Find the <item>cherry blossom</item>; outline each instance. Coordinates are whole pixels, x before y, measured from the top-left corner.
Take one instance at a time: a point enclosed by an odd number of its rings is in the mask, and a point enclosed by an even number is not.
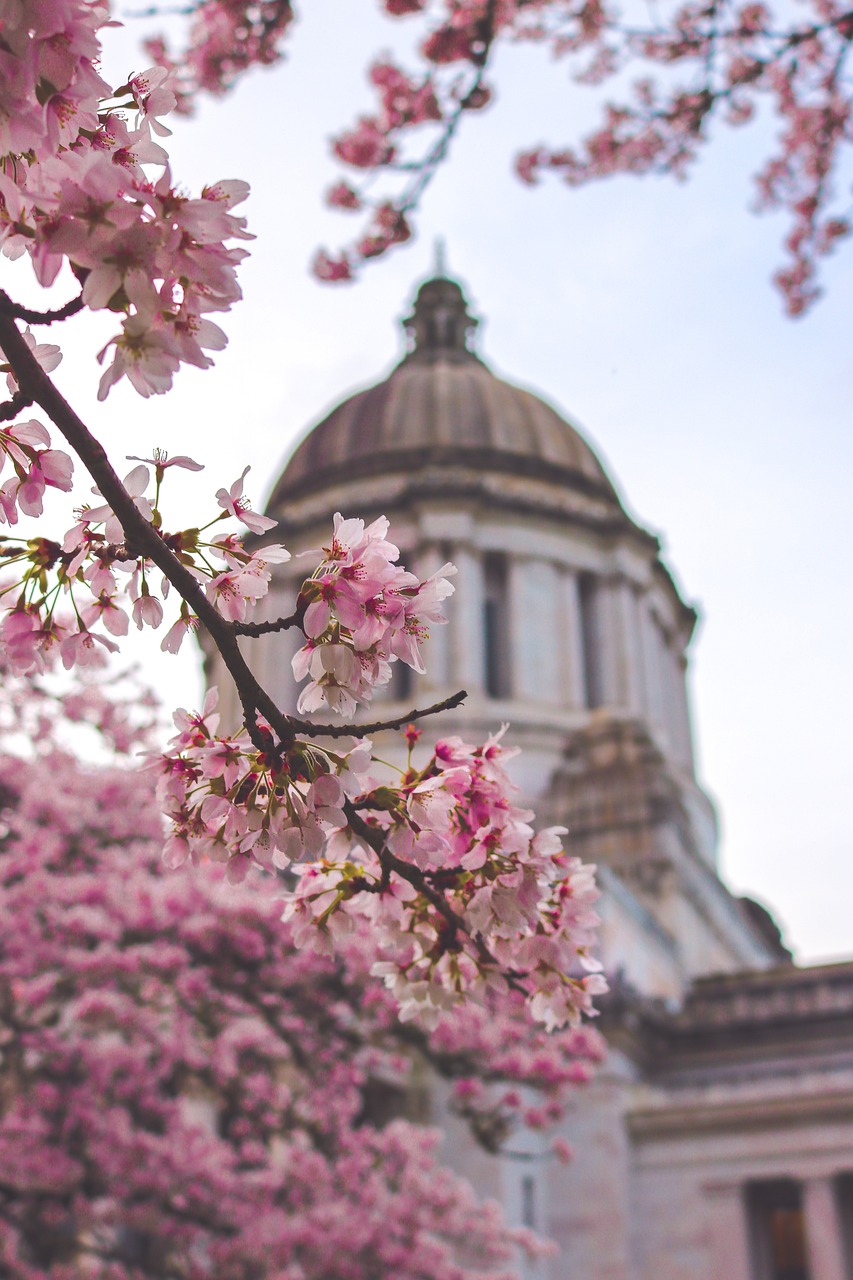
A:
[[[538,1254],[543,1242],[507,1226],[495,1204],[480,1204],[469,1185],[439,1163],[439,1134],[406,1118],[417,1080],[447,1078],[454,1109],[487,1151],[525,1124],[558,1122],[567,1101],[602,1058],[601,1040],[588,1028],[547,1035],[529,1025],[518,997],[495,997],[482,1010],[442,1015],[432,1033],[399,1024],[391,995],[369,975],[372,947],[366,923],[353,931],[334,957],[296,947],[273,894],[258,894],[255,884],[232,885],[215,870],[167,870],[161,861],[162,834],[146,776],[116,763],[86,768],[58,743],[66,722],[91,724],[132,752],[152,729],[126,721],[118,688],[102,698],[95,683],[73,696],[55,695],[31,678],[3,680],[2,732],[26,721],[34,732],[36,754],[25,760],[0,750],[3,835],[0,900],[9,929],[0,958],[2,1061],[0,1270],[23,1280],[84,1274],[112,1280],[157,1280],[168,1274],[215,1273],[225,1280],[298,1276],[303,1280],[367,1280],[381,1274],[404,1280],[512,1280],[518,1248]],[[182,721],[187,741],[202,730],[203,718]],[[327,784],[323,804],[334,811],[339,793]]]
[[[409,770],[398,785],[384,779],[370,763],[369,744],[355,743],[352,753],[334,751],[297,739],[286,753],[274,751],[268,725],[269,749],[259,752],[246,732],[225,739],[217,735],[216,694],[211,690],[200,715],[179,711],[170,751],[148,761],[157,778],[158,800],[174,826],[167,853],[170,866],[191,859],[225,862],[241,880],[254,860],[260,867],[297,865],[297,884],[286,900],[284,919],[293,923],[301,946],[324,950],[335,936],[347,936],[361,919],[368,919],[379,956],[373,970],[392,990],[404,1017],[432,1024],[440,1011],[464,1000],[483,1001],[491,990],[510,987],[526,995],[534,1019],[552,1027],[573,1023],[592,1011],[592,996],[606,990],[594,953],[597,922],[593,870],[563,853],[560,827],[534,834],[531,812],[515,806],[505,764],[512,756],[495,737],[479,749],[458,739],[440,740],[425,767]],[[324,655],[329,676],[341,679],[334,697],[345,698],[345,680],[337,663],[356,659],[344,646],[323,646],[314,656]],[[357,812],[348,807],[347,795],[359,800]]]
[[[260,534],[275,526],[275,521],[252,511],[249,502],[243,495],[243,483],[250,468],[248,465],[241,475],[227,491],[223,488],[217,491],[216,498],[219,505],[229,514],[242,521],[251,532]]]
[[[774,277],[791,315],[801,314],[818,298],[817,265],[850,235],[849,182],[844,170],[845,147],[850,146],[851,97],[846,65],[853,28],[849,10],[832,0],[808,0],[793,10],[762,3],[702,7],[676,0],[645,22],[604,0],[586,0],[574,6],[553,0],[383,0],[389,18],[411,20],[418,50],[409,69],[383,55],[366,72],[377,103],[332,140],[333,155],[354,177],[333,183],[326,197],[333,209],[365,212],[365,228],[344,250],[317,253],[313,266],[319,280],[349,282],[363,264],[405,241],[411,235],[411,218],[429,182],[445,160],[467,113],[488,107],[493,93],[486,77],[498,46],[535,43],[568,66],[574,83],[595,88],[612,79],[617,90],[603,106],[600,124],[578,141],[526,147],[515,159],[516,174],[531,187],[552,174],[571,186],[620,174],[668,173],[683,178],[713,134],[716,121],[738,128],[760,117],[763,103],[771,104],[780,125],[772,153],[757,175],[757,210],[785,210],[791,226],[783,244],[790,260]],[[149,53],[183,87],[182,109],[189,110],[198,91],[224,92],[245,69],[278,60],[293,29],[291,6],[279,4],[259,39],[257,17],[242,4],[225,8],[216,0],[203,0],[194,10],[184,51],[171,54],[162,40],[149,43]],[[240,57],[225,53],[229,36]]]
[[[107,8],[78,2],[43,8],[25,20],[25,10],[13,7],[4,20],[3,72],[0,87],[0,206],[0,249],[12,258],[28,253],[40,284],[51,285],[66,260],[83,283],[82,304],[96,310],[107,309],[122,316],[121,329],[103,348],[101,359],[111,352],[112,362],[101,380],[101,398],[125,375],[143,396],[164,392],[183,361],[207,367],[211,362],[203,349],[222,349],[226,336],[205,315],[212,310],[227,310],[240,296],[235,269],[246,253],[231,242],[248,238],[244,220],[229,211],[249,193],[244,182],[210,183],[197,200],[186,196],[173,184],[165,151],[150,136],[170,133],[159,118],[177,105],[166,71],[158,67],[133,75],[125,85],[112,89],[97,72],[100,28],[109,20]],[[58,348],[25,335],[44,369],[51,370],[60,358]],[[120,111],[127,106],[136,107],[136,125],[129,129]],[[152,182],[142,165],[162,165],[162,175]]]
[[[50,434],[40,421],[33,419],[28,421],[15,423],[5,429],[0,428],[0,457],[12,463],[16,477],[3,485],[0,523],[17,524],[19,510],[29,516],[41,516],[43,509],[43,497],[47,487],[69,492],[72,487],[73,461],[64,451],[52,449]]]
[[[193,22],[204,54],[189,74],[160,49],[156,66],[111,87],[100,74],[100,36],[110,12],[83,0],[61,0],[56,6],[9,6],[0,47],[0,247],[8,257],[30,261],[38,284],[49,288],[67,266],[82,290],[62,307],[40,313],[0,293],[0,344],[10,397],[0,407],[0,512],[5,523],[42,516],[48,490],[70,491],[73,454],[93,480],[96,505],[81,504],[65,534],[4,537],[0,591],[0,658],[12,673],[34,679],[57,668],[99,671],[131,628],[165,628],[160,648],[172,653],[201,626],[236,684],[244,719],[231,735],[220,734],[212,691],[200,715],[178,712],[169,749],[148,754],[159,803],[171,826],[163,854],[167,866],[221,864],[224,881],[262,895],[286,885],[277,911],[282,946],[324,956],[361,938],[364,970],[385,981],[390,1009],[422,1028],[436,1027],[453,1009],[486,1009],[505,999],[522,1019],[554,1028],[577,1024],[603,986],[594,957],[596,891],[591,871],[563,852],[560,830],[535,832],[532,814],[518,805],[503,765],[510,754],[496,737],[481,745],[441,738],[428,760],[415,759],[417,732],[408,732],[410,766],[397,777],[374,761],[370,739],[338,743],[348,729],[287,716],[253,671],[240,643],[266,631],[300,630],[305,640],[294,659],[301,715],[329,711],[346,720],[389,681],[396,661],[423,673],[422,645],[454,590],[450,563],[424,580],[401,564],[386,519],[335,518],[328,546],[317,549],[290,616],[255,621],[252,615],[290,549],[267,539],[277,522],[252,510],[244,491],[248,465],[230,486],[217,489],[207,519],[172,518],[166,502],[171,468],[200,471],[195,459],[158,450],[120,478],[105,450],[49,377],[62,355],[57,344],[37,342],[29,326],[69,320],[84,308],[102,312],[118,326],[101,350],[100,399],[124,378],[144,397],[167,392],[183,363],[207,370],[226,337],[210,315],[227,312],[240,296],[237,274],[249,233],[235,210],[249,192],[238,178],[209,183],[194,197],[171,174],[162,117],[188,102],[194,86],[221,89],[254,60],[272,59],[293,14],[278,0],[251,9],[201,5]],[[437,127],[449,138],[461,113],[485,103],[482,72],[492,40],[517,21],[515,0],[486,6],[467,0],[423,44],[430,72],[412,77],[384,57],[370,71],[380,108],[337,141],[339,159],[366,172],[392,163],[411,129]],[[368,202],[370,222],[354,253],[326,262],[327,275],[343,278],[354,264],[408,238],[407,204],[381,197]],[[465,691],[412,714],[413,720],[462,703]],[[243,23],[230,67],[221,61],[236,18]],[[76,1178],[73,1162],[55,1166],[66,1190]],[[90,1222],[76,1241],[100,1238]],[[71,453],[52,446],[58,430]],[[475,67],[471,82],[454,63]]]
[[[396,564],[400,550],[387,540],[388,522],[383,516],[366,528],[362,520],[345,519],[337,512],[330,546],[322,549],[323,558],[313,577],[305,583],[299,596],[304,605],[303,629],[309,641],[293,658],[293,671],[297,681],[311,677],[299,700],[300,715],[316,711],[325,705],[338,714],[351,717],[357,703],[369,703],[373,690],[389,682],[392,662],[399,660],[423,673],[420,645],[429,635],[428,624],[439,625],[447,621],[440,604],[455,591],[450,579],[456,568],[448,563],[424,582]]]
[[[61,622],[64,641],[57,649],[67,667],[89,658],[95,645],[126,635],[131,619],[137,628],[158,628],[164,620],[165,587],[157,589],[152,560],[128,553],[123,522],[108,503],[80,508],[75,523],[60,540],[30,539],[10,540],[6,550],[5,570],[19,573],[19,595],[12,594],[15,581],[7,578],[0,605],[20,620],[9,634],[14,637],[8,660],[17,668],[43,664],[55,649],[55,611],[62,596],[67,596],[78,625],[65,616]],[[232,533],[206,538],[198,527],[172,533],[164,532],[161,502],[164,481],[172,466],[199,472],[201,465],[183,454],[172,458],[157,449],[151,459],[138,460],[122,481],[123,496],[164,541],[179,550],[195,579],[204,584],[207,596],[225,619],[244,621],[269,589],[272,565],[288,561],[290,552],[279,544],[249,549]],[[8,523],[17,523],[19,511],[31,516],[40,515],[46,487],[70,491],[72,462],[64,452],[50,449],[50,432],[34,418],[0,430],[0,448],[13,464],[16,476],[0,489],[0,510]],[[185,636],[196,627],[196,617],[185,605],[162,641],[163,650],[176,652]],[[266,530],[271,522],[228,498],[234,509]],[[231,515],[231,507],[209,521],[207,529]],[[24,643],[20,619],[26,617],[31,642]],[[151,494],[151,467],[154,471],[155,493]],[[225,562],[223,571],[215,561]]]

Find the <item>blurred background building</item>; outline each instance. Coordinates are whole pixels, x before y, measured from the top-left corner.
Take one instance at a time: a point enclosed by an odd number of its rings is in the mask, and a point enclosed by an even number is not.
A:
[[[505,1204],[508,1215],[557,1241],[557,1254],[527,1268],[541,1280],[853,1280],[853,963],[797,968],[766,908],[731,894],[718,875],[715,811],[696,777],[686,682],[687,653],[697,618],[661,560],[659,540],[629,516],[610,477],[578,430],[538,395],[497,378],[475,351],[476,324],[459,284],[440,274],[422,284],[405,324],[406,354],[387,379],[342,401],[297,447],[273,491],[267,512],[281,523],[272,536],[295,551],[325,543],[333,515],[388,516],[405,564],[425,576],[450,559],[459,569],[449,626],[433,631],[423,678],[396,663],[394,681],[371,711],[396,716],[465,688],[467,703],[424,727],[427,738],[455,733],[478,741],[508,720],[521,755],[514,777],[542,823],[568,826],[571,853],[598,864],[602,898],[601,953],[612,988],[601,1018],[612,1051],[596,1082],[581,1093],[563,1129],[576,1154],[567,1168],[547,1159],[489,1159],[479,1154],[435,1097],[436,1114],[449,1128],[447,1158]],[[253,666],[284,710],[296,709],[289,663],[298,641],[289,632],[253,641]],[[271,618],[291,611],[299,582],[299,561],[280,567],[266,606]],[[225,722],[240,718],[215,661],[207,677],[219,685]]]

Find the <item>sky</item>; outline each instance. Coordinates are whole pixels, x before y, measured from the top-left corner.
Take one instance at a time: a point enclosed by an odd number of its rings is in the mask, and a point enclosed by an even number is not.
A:
[[[827,265],[827,297],[804,320],[787,320],[769,278],[780,262],[784,220],[751,214],[752,178],[776,132],[771,117],[746,130],[719,132],[689,181],[617,179],[578,192],[552,182],[530,191],[511,175],[513,152],[540,142],[567,143],[596,118],[596,92],[571,85],[565,68],[533,48],[503,50],[496,67],[497,102],[471,118],[422,206],[415,244],[371,265],[353,286],[323,287],[307,271],[315,247],[343,245],[358,230],[354,221],[324,209],[321,193],[338,177],[328,140],[372,105],[364,74],[371,57],[407,32],[380,19],[371,0],[327,0],[306,9],[282,66],[252,75],[224,102],[208,103],[168,141],[174,175],[190,190],[221,178],[246,178],[253,192],[244,209],[257,239],[240,274],[245,298],[222,322],[230,341],[211,371],[182,370],[170,395],[143,402],[125,382],[98,406],[95,353],[113,330],[107,316],[82,317],[63,327],[59,385],[118,462],[158,445],[205,462],[204,474],[174,480],[176,504],[208,512],[214,490],[252,464],[246,490],[260,508],[296,439],[346,393],[384,377],[401,354],[400,320],[432,264],[435,237],[444,238],[448,263],[480,318],[479,351],[499,375],[536,390],[584,432],[613,476],[632,516],[663,537],[666,563],[702,618],[692,649],[692,705],[701,779],[720,808],[722,871],[731,887],[770,905],[801,960],[853,955],[853,831],[850,518],[853,246],[843,247]],[[130,650],[169,705],[198,703],[202,683],[196,654],[167,657],[148,636]],[[104,67],[118,78],[145,65],[136,48],[142,27],[134,21],[111,37]],[[3,269],[19,296],[34,297],[18,271]],[[56,293],[71,297],[72,281],[60,279]]]

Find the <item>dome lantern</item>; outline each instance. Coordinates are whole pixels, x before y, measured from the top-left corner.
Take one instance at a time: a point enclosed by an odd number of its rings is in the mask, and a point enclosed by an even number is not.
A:
[[[477,360],[471,346],[474,331],[479,321],[469,313],[467,301],[459,284],[442,274],[427,280],[418,291],[411,315],[402,321],[409,346],[407,359],[424,361],[470,359]]]

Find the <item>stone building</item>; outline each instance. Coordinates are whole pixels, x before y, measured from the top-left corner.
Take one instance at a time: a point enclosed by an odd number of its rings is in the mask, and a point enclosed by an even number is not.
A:
[[[509,1214],[557,1240],[558,1254],[527,1269],[541,1280],[853,1280],[853,963],[798,969],[765,909],[732,895],[716,873],[716,815],[695,774],[685,672],[696,613],[679,595],[655,537],[630,518],[602,465],[577,429],[537,395],[499,379],[475,352],[473,318],[458,283],[442,276],[423,283],[405,325],[407,353],[386,379],[344,400],[296,447],[271,496],[267,512],[281,522],[274,536],[295,550],[323,544],[335,510],[368,518],[387,514],[405,563],[425,575],[450,559],[460,570],[448,627],[437,629],[429,643],[425,678],[398,664],[381,708],[393,716],[465,687],[468,702],[442,718],[440,731],[478,739],[508,720],[513,742],[524,749],[515,778],[542,820],[570,827],[571,851],[600,867],[603,960],[613,987],[601,1019],[612,1048],[608,1062],[564,1126],[576,1158],[565,1169],[547,1161],[482,1161],[448,1119],[451,1160],[504,1202]],[[288,633],[252,642],[257,674],[288,710],[297,696],[288,675],[294,642]],[[272,617],[290,611],[296,585],[293,564],[282,567],[267,605]]]

